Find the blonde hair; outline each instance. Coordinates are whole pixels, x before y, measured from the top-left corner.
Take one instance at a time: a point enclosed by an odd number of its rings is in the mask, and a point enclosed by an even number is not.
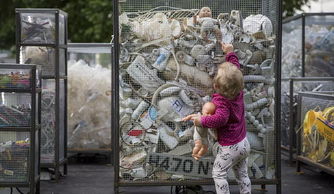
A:
[[[239,70],[237,66],[229,62],[222,63],[224,64],[219,65],[217,74],[214,79],[213,81],[216,92],[229,99],[232,99],[236,97],[244,87],[244,83],[243,76],[242,72]]]

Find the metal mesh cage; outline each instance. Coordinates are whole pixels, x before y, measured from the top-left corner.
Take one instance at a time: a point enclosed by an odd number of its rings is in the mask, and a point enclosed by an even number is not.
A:
[[[334,13],[304,13],[284,20],[282,38],[282,77],[294,77],[298,76],[317,77],[329,77],[334,76],[333,65],[333,57],[331,54],[333,50],[333,44],[332,40],[334,35],[333,30]]]
[[[31,74],[31,70],[27,69],[5,69],[1,68],[0,77],[0,88],[20,89],[30,89],[31,85],[30,84]]]
[[[31,46],[24,46],[20,48],[21,52],[20,53],[20,60],[19,62],[23,64],[37,64],[42,66],[42,74],[43,76],[47,76],[54,75],[55,69],[55,49],[50,47],[45,47],[39,46],[41,47]]]
[[[50,44],[55,43],[55,37],[56,37],[55,33],[56,29],[55,20],[55,14],[49,13],[22,13],[20,14],[21,26],[21,39],[22,43],[39,43]]]
[[[301,77],[302,75],[302,18],[297,19],[286,23],[284,23],[282,29],[282,75],[283,78],[296,77]]]
[[[16,60],[23,64],[37,64],[43,66],[43,76],[56,76],[57,72],[61,76],[65,76],[65,50],[64,45],[67,44],[67,28],[67,14],[57,9],[16,9],[17,21],[17,50],[20,54],[20,57]]]
[[[0,183],[17,183],[28,182],[29,177],[28,174],[29,159],[30,155],[29,151],[30,147],[29,133],[25,132],[0,132]]]
[[[0,64],[0,72],[2,80],[0,90],[0,185],[6,187],[15,187],[20,186],[25,187],[29,187],[31,193],[35,193],[36,184],[39,180],[39,172],[34,170],[39,169],[39,156],[38,151],[39,147],[38,140],[38,132],[37,127],[40,123],[38,119],[39,115],[39,98],[40,90],[36,90],[40,85],[40,66],[21,64]]]
[[[317,117],[314,123],[310,121],[311,117],[306,118],[307,112],[312,110],[317,111],[322,111],[323,114],[328,107],[333,109],[334,105],[334,93],[332,92],[330,93],[311,93],[301,94],[300,107],[302,129],[302,133],[300,133],[301,143],[301,155],[306,157],[315,163],[319,163],[334,169],[333,159],[330,151],[334,149],[334,144],[333,139],[327,138],[324,138],[331,133],[324,134],[321,130],[325,125],[321,127],[321,121]],[[333,112],[331,112],[328,117],[324,117],[325,122],[327,127],[331,128],[332,131],[334,127],[333,118]],[[307,126],[312,125],[311,128]]]
[[[104,43],[70,43],[68,47],[68,56],[69,54],[68,69],[69,78],[68,85],[68,146],[70,152],[81,152],[98,153],[111,152],[111,109],[107,109],[104,107],[111,107],[111,56],[112,44]]]
[[[332,54],[334,50],[334,41],[333,43],[334,35],[334,29],[333,31],[334,23],[334,15],[311,15],[305,17],[305,76],[321,76],[325,77],[334,76],[334,72],[333,68],[334,64],[334,58]]]
[[[251,1],[237,0],[203,1],[199,0],[185,1],[127,0],[120,3],[119,22],[120,29],[119,82],[119,151],[119,181],[125,185],[133,182],[156,183],[166,182],[171,184],[176,181],[193,180],[205,181],[211,178],[212,167],[218,144],[214,139],[213,132],[207,136],[209,151],[199,162],[191,157],[194,144],[193,137],[194,125],[188,122],[182,122],[181,118],[189,114],[200,112],[204,103],[210,101],[210,96],[213,92],[212,81],[219,65],[225,61],[225,55],[222,51],[219,42],[232,43],[239,58],[245,81],[244,97],[246,109],[247,127],[247,136],[252,148],[249,163],[249,175],[255,179],[267,179],[272,180],[276,178],[276,162],[277,155],[275,129],[275,104],[280,104],[274,102],[276,53],[275,44],[279,38],[277,33],[278,1],[269,1],[255,0]],[[202,16],[200,10],[203,6],[211,8],[212,16]],[[233,178],[232,174],[228,177]]]
[[[4,92],[0,93],[1,96],[0,101],[0,127],[28,127],[30,126],[31,118],[31,95],[29,94],[15,93],[7,93]]]
[[[41,159],[42,167],[47,168],[54,168],[55,174],[55,178],[58,180],[60,176],[60,171],[59,167],[66,164],[66,128],[66,122],[67,112],[65,107],[67,103],[66,95],[67,73],[67,20],[67,13],[57,9],[51,9],[29,8],[27,9],[16,9],[16,21],[17,27],[16,33],[17,37],[16,44],[16,51],[21,54],[17,56],[16,61],[26,64],[38,64],[42,66],[42,73],[43,85],[41,97]],[[66,174],[66,167],[64,167],[64,174]]]
[[[308,92],[333,91],[334,89],[334,79],[330,81],[308,80],[305,78],[307,80],[294,80],[293,85],[293,121],[290,121],[290,110],[289,108],[290,104],[290,100],[289,81],[282,81],[282,95],[281,102],[282,100],[281,107],[281,145],[287,146],[291,146],[289,144],[290,128],[290,122],[291,122],[295,123],[293,124],[294,128],[292,129],[296,135],[296,131],[299,127],[296,121],[297,120],[296,116],[297,114],[298,100],[298,92]],[[294,141],[293,140],[294,145],[291,145],[294,147],[296,146]],[[318,78],[321,79],[323,78]]]

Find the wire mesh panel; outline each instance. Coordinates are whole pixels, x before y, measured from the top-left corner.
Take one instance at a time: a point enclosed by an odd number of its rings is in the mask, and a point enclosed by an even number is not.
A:
[[[55,14],[49,13],[21,13],[20,16],[21,24],[22,22],[21,29],[21,41],[24,43],[44,43],[46,44],[51,43],[55,43],[56,36],[55,33],[56,29]]]
[[[31,87],[30,81],[31,77],[31,70],[27,69],[2,69],[1,67],[0,78],[0,88],[20,89],[30,89]]]
[[[300,147],[301,155],[311,160],[312,162],[321,164],[330,168],[334,170],[334,160],[333,156],[334,142],[334,100],[334,94],[333,92],[329,94],[314,93],[306,94],[302,93],[300,102],[301,115],[302,133],[300,133],[301,142]]]
[[[14,183],[27,182],[29,178],[28,173],[30,153],[29,152],[30,144],[30,140],[29,133],[25,132],[0,132],[0,168],[1,166],[0,175],[0,183]]]
[[[300,76],[315,77],[330,77],[334,75],[332,65],[333,67],[333,58],[330,53],[332,53],[333,41],[332,43],[333,35],[334,13],[304,13],[284,20],[282,38],[282,77],[296,77]]]
[[[1,94],[0,92],[1,97],[0,98],[0,127],[29,127],[31,123],[31,94],[13,93],[8,93],[2,92]]]
[[[334,76],[334,56],[332,55],[334,46],[334,40],[333,42],[334,36],[334,15],[310,15],[305,17],[305,76],[321,76],[325,77]]]
[[[283,25],[282,30],[282,77],[284,78],[295,77],[301,77],[302,75],[302,22],[302,18],[298,18],[300,19],[293,20],[289,22],[285,22]]]
[[[42,87],[41,112],[41,163],[50,163],[54,162],[55,158],[55,143],[56,117],[55,108],[56,104],[55,100],[56,96],[55,89],[55,81],[53,80],[42,80]]]
[[[68,143],[69,151],[74,152],[111,152],[111,109],[107,109],[104,107],[111,107],[111,56],[112,44],[102,43],[74,43],[69,45],[68,50],[69,55],[68,68],[69,79],[68,90]]]
[[[282,96],[281,101],[282,99],[281,108],[281,145],[290,146],[289,138],[290,134],[290,122],[293,122],[293,133],[296,134],[297,130],[299,127],[296,121],[297,121],[298,94],[298,92],[311,92],[330,91],[334,91],[334,81],[319,81],[314,79],[312,80],[307,80],[307,77],[306,80],[294,80],[293,85],[293,113],[293,119],[294,120],[290,121],[290,100],[289,81],[282,81]],[[295,135],[292,141],[294,144],[291,146],[296,147]],[[318,78],[321,79],[323,78]]]
[[[33,64],[35,64],[42,65],[43,69],[43,76],[53,76],[55,75],[56,53],[56,49],[50,47],[36,46],[23,46],[22,48],[21,46],[20,59],[20,63]],[[65,60],[64,62],[65,55],[65,49],[59,49],[59,72],[60,76],[64,76],[65,74]]]
[[[125,184],[138,182],[147,183],[170,183],[187,180],[197,180],[206,181],[212,177],[211,173],[218,146],[214,133],[209,133],[207,141],[209,149],[206,155],[198,161],[191,157],[194,145],[193,134],[195,128],[192,123],[180,121],[186,115],[201,112],[203,104],[211,100],[211,95],[214,91],[212,84],[213,78],[217,71],[217,66],[225,61],[225,55],[221,49],[220,42],[233,44],[236,53],[239,58],[245,81],[244,100],[246,105],[247,137],[251,145],[251,154],[249,158],[249,174],[252,179],[265,179],[272,180],[277,179],[276,173],[277,155],[275,129],[275,82],[276,74],[275,45],[279,39],[277,32],[278,1],[234,1],[230,0],[210,1],[192,0],[174,1],[127,0],[120,4],[119,23],[120,27],[119,84],[119,161],[119,181]],[[202,13],[201,7],[210,7],[213,14],[206,15]],[[234,174],[230,173],[229,178],[234,180]],[[271,12],[267,9],[270,4]],[[274,15],[275,20],[269,19]]]

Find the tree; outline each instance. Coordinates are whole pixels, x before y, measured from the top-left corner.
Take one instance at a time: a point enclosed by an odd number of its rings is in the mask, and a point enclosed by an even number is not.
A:
[[[309,2],[314,1],[318,1],[316,0],[283,0],[283,17],[293,16],[294,15],[296,11],[301,11],[301,7],[304,5],[308,5]]]

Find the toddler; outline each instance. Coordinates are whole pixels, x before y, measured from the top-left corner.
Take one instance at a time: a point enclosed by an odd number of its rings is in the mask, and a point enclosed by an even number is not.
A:
[[[207,116],[203,116],[196,114],[189,115],[182,120],[192,120],[196,126],[207,128],[216,128],[218,135],[219,149],[214,164],[212,174],[215,184],[217,194],[229,194],[229,186],[227,180],[228,171],[232,168],[236,177],[236,179],[240,186],[240,194],[251,194],[251,183],[248,175],[247,168],[248,157],[250,152],[250,146],[246,137],[245,118],[245,109],[243,97],[243,89],[244,85],[242,72],[239,70],[240,66],[237,55],[233,51],[233,46],[229,44],[222,44],[222,48],[226,55],[226,62],[222,64],[218,67],[218,71],[213,81],[213,86],[216,92],[212,96],[212,102],[216,107],[215,113]]]

